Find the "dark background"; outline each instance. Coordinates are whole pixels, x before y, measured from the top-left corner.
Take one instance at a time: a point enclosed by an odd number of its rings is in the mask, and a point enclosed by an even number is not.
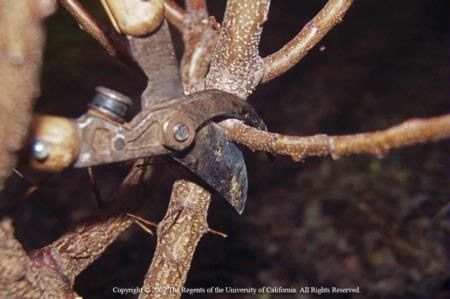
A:
[[[223,199],[214,198],[209,213],[209,226],[229,234],[227,240],[208,233],[201,241],[188,276],[187,287],[231,286],[236,287],[280,286],[287,287],[317,286],[360,287],[361,294],[336,298],[449,298],[449,197],[449,143],[445,141],[435,144],[420,145],[391,152],[382,159],[365,156],[344,158],[334,162],[331,158],[313,158],[300,163],[280,156],[271,163],[264,154],[245,151],[249,177],[249,195],[245,213],[239,217]],[[342,22],[294,68],[280,78],[259,87],[249,100],[263,117],[271,131],[297,135],[326,134],[347,134],[384,128],[414,117],[427,117],[448,113],[448,1],[426,0],[356,1]],[[112,87],[137,99],[145,83],[112,59],[87,35],[62,8],[48,20],[48,42],[42,78],[42,95],[35,108],[39,112],[76,117],[84,112],[96,86],[101,85]],[[16,234],[28,250],[36,249],[56,239],[65,230],[56,218],[72,224],[96,210],[86,170],[70,170],[60,175],[34,178],[42,183],[41,192],[53,208],[48,208],[36,194],[15,213]],[[124,233],[102,257],[78,277],[75,288],[84,298],[113,298],[112,287],[135,287],[141,285],[152,256],[156,239],[134,226]],[[272,53],[293,37],[304,24],[317,13],[326,1],[273,1],[261,42],[262,57]],[[159,179],[141,186],[146,200],[138,215],[159,222],[166,208],[173,176],[165,170],[175,165],[161,165],[154,170],[162,172]],[[125,174],[130,165],[122,164],[95,168],[101,194],[106,202]],[[225,1],[209,1],[211,13],[221,20]],[[85,3],[98,16],[106,21],[97,1]],[[174,33],[178,51],[182,51],[179,35]],[[263,294],[258,298],[278,298],[282,295]],[[17,186],[24,183],[12,178],[9,184]],[[306,294],[297,298],[315,298]]]

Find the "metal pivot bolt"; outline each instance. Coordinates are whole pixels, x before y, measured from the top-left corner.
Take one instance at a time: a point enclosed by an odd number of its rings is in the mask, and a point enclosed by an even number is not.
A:
[[[180,151],[185,149],[194,141],[195,137],[195,128],[194,123],[190,119],[183,115],[178,113],[174,115],[167,121],[163,124],[164,136],[163,145],[174,150]]]
[[[124,118],[129,108],[133,104],[132,100],[128,97],[114,90],[101,86],[96,88],[97,93],[89,105],[89,107],[116,121],[120,122],[124,122]]]
[[[174,139],[180,142],[182,142],[186,141],[189,137],[189,128],[183,123],[178,123],[174,125],[172,130],[173,132]]]

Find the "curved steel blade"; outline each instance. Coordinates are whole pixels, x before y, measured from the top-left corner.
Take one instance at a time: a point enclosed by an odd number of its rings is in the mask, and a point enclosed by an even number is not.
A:
[[[199,177],[214,189],[234,207],[239,214],[243,212],[247,196],[248,184],[246,165],[241,151],[231,142],[226,137],[214,123],[210,123],[197,132],[195,143],[190,151],[183,156],[174,156],[175,159]]]

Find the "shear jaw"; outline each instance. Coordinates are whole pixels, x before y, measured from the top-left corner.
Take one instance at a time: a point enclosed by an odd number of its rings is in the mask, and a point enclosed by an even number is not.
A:
[[[247,172],[244,158],[241,151],[231,142],[227,138],[214,122],[204,127],[197,132],[195,143],[191,150],[185,155],[174,154],[173,158],[192,171],[232,205],[239,214],[242,214],[246,203],[248,186]]]

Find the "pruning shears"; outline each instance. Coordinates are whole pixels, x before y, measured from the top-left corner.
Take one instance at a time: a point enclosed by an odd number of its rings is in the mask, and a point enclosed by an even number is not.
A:
[[[133,103],[130,98],[114,90],[103,87],[97,88],[97,93],[85,114],[76,119],[46,116],[36,118],[33,128],[31,149],[32,165],[37,168],[54,171],[63,169],[71,166],[80,168],[142,158],[166,155],[181,163],[215,190],[233,206],[239,213],[243,212],[246,200],[248,183],[245,162],[241,151],[225,137],[214,121],[230,118],[240,119],[257,128],[265,129],[264,123],[251,106],[245,101],[234,95],[218,90],[207,90],[189,95],[184,94],[178,66],[175,56],[167,23],[164,19],[155,32],[143,37],[127,36],[130,54],[148,77],[148,85],[141,97],[141,110],[129,123],[124,120],[128,107]]]

